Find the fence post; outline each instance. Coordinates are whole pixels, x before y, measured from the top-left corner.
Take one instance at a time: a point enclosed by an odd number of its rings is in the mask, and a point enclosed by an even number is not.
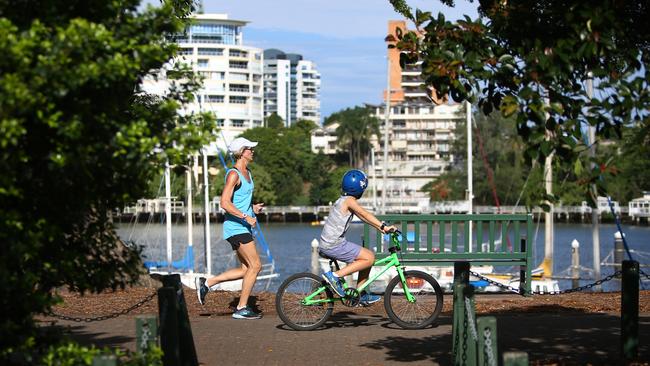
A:
[[[140,316],[136,316],[135,322],[136,326],[136,353],[145,353],[149,351],[152,346],[156,346],[158,343],[157,339],[158,335],[158,330],[157,317],[154,315],[144,315]]]
[[[175,291],[177,302],[177,306],[176,310],[177,314],[177,333],[179,337],[179,343],[178,343],[181,365],[186,366],[198,366],[198,361],[194,344],[192,332],[183,291],[183,289],[179,274],[169,275],[163,276],[162,282],[164,287],[172,287]]]
[[[175,366],[180,365],[180,356],[178,326],[178,308],[176,292],[173,287],[163,287],[158,290],[158,296],[160,323],[160,341],[163,354],[162,360],[164,366]]]
[[[454,262],[453,304],[452,323],[452,354],[455,358],[457,350],[460,345],[460,340],[463,335],[462,325],[464,321],[464,313],[463,309],[464,307],[462,293],[463,295],[463,289],[457,290],[457,285],[469,285],[469,278],[470,262]]]
[[[632,360],[637,358],[638,354],[638,346],[639,294],[639,263],[635,261],[625,260],[622,263],[621,309],[621,355],[624,360]]]
[[[504,352],[503,357],[503,366],[528,366],[529,364],[528,354],[525,352],[514,351],[512,352]]]
[[[477,318],[478,346],[478,365],[498,366],[497,334],[497,327],[496,318],[492,316],[484,317]]]

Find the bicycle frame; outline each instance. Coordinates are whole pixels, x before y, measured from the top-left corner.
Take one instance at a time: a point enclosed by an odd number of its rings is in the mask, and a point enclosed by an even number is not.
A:
[[[396,251],[393,251],[391,255],[375,262],[373,266],[383,265],[380,271],[367,280],[361,287],[356,289],[360,293],[378,278],[392,267],[395,267],[399,276],[407,301],[411,302],[415,302],[415,298],[411,293],[408,287],[404,273],[403,267],[400,262]],[[313,299],[326,290],[327,286],[322,286],[304,299],[302,301],[304,305],[316,305],[324,303],[332,302],[338,299],[341,300],[344,298],[322,299]],[[397,250],[399,250],[399,242],[396,243]],[[343,286],[347,289],[347,283]],[[396,239],[392,238],[395,244]]]

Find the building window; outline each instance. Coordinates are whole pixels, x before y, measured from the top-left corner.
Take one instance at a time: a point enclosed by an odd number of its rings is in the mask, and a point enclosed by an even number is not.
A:
[[[217,119],[216,122],[218,127],[224,127],[225,124],[224,119]]]
[[[193,55],[193,48],[181,48],[178,54],[181,55]]]
[[[236,49],[230,49],[229,51],[229,55],[232,57],[247,57],[248,55],[249,54],[245,51],[238,50]]]
[[[206,95],[204,99],[206,103],[223,103],[224,101],[224,96],[220,95]]]
[[[249,89],[248,85],[236,84],[230,84],[229,87],[229,91],[234,92],[248,92],[249,90]]]
[[[222,55],[223,53],[223,49],[217,48],[198,48],[198,55]]]
[[[231,120],[232,123],[230,124],[234,127],[244,127],[245,121],[243,120]]]
[[[241,69],[245,69],[248,67],[248,63],[244,61],[230,61],[229,64],[230,68]]]
[[[209,61],[206,59],[198,59],[197,62],[197,66],[200,68],[207,68],[209,65]]]
[[[230,103],[237,104],[246,104],[247,100],[247,97],[243,96],[230,96]]]

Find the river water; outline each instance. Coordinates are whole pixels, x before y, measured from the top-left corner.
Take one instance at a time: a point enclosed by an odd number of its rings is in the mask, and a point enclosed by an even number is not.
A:
[[[280,275],[271,282],[269,290],[274,291],[285,278],[294,273],[310,270],[310,262],[311,242],[320,235],[322,226],[313,226],[301,223],[262,223],[262,230],[276,264],[276,270]],[[554,274],[558,274],[566,270],[571,264],[571,243],[575,238],[580,244],[580,264],[584,267],[593,268],[592,229],[591,224],[577,224],[555,223]],[[165,225],[159,222],[149,224],[122,224],[118,226],[118,233],[122,239],[144,246],[145,260],[166,261],[166,234]],[[210,234],[213,273],[218,273],[226,269],[237,265],[229,245],[221,236],[221,224],[210,225]],[[634,259],[645,265],[650,264],[650,226],[624,226],[623,228],[630,249],[634,251]],[[205,259],[204,230],[202,224],[193,227],[193,248],[195,260],[195,272],[205,272]],[[172,225],[173,260],[182,258],[186,250],[188,242],[186,224],[181,223]],[[614,234],[617,230],[615,224],[600,224],[601,262],[614,248]],[[540,263],[544,256],[544,223],[534,228],[534,264]],[[364,225],[354,224],[347,234],[349,240],[360,243]],[[605,291],[615,291],[618,285],[614,280],[602,284]],[[614,272],[613,267],[601,266],[602,277]],[[559,280],[560,289],[571,288],[571,280]],[[516,272],[515,268],[495,267],[498,272]],[[588,284],[594,281],[580,281],[580,285]],[[650,289],[650,283],[646,282],[643,286]],[[650,273],[650,268],[644,268],[645,273]]]

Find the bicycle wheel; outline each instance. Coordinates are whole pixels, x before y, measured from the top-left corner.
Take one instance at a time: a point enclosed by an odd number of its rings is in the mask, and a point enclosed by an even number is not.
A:
[[[399,276],[394,277],[388,284],[384,298],[384,304],[387,314],[391,320],[401,327],[407,329],[420,329],[432,324],[439,315],[442,309],[443,303],[443,293],[441,288],[437,281],[430,275],[421,271],[405,271],[404,273],[409,291],[415,298],[415,302],[409,302],[402,287],[402,283]]]
[[[312,330],[317,328],[323,324],[330,316],[333,310],[333,295],[330,289],[324,286],[322,279],[318,276],[311,273],[299,273],[291,276],[284,281],[279,288],[276,295],[276,309],[281,320],[287,325],[295,330]],[[316,304],[310,305],[304,305],[303,300],[321,287],[325,288],[311,300],[322,301]]]

